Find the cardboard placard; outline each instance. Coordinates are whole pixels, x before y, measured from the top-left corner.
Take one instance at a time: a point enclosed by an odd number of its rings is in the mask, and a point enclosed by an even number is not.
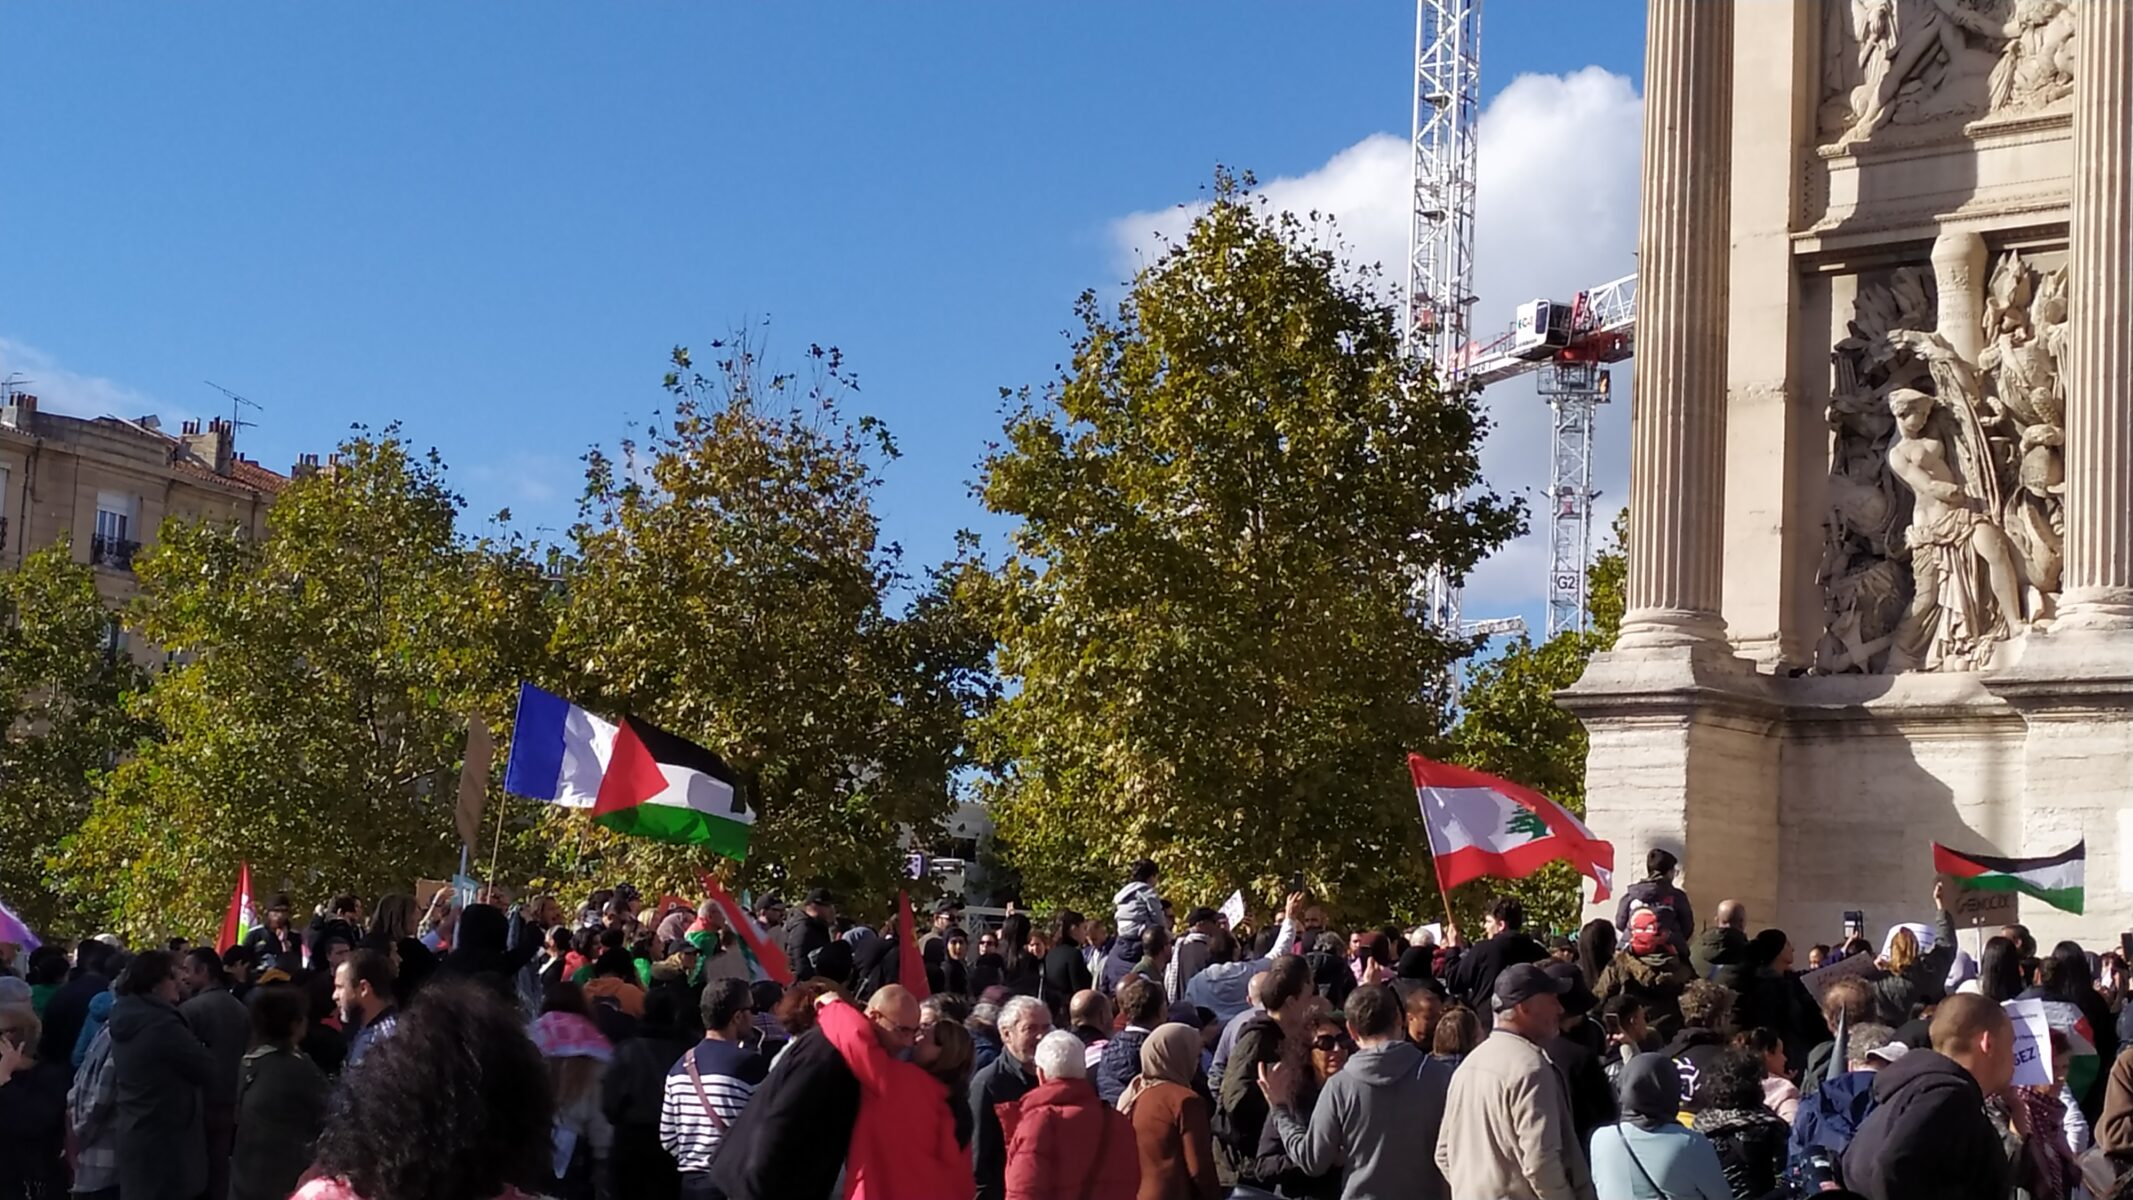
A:
[[[2006,890],[1983,890],[1967,888],[1963,879],[1942,873],[1939,878],[1955,896],[1950,912],[1958,925],[2005,925],[2019,922],[2019,893]]]
[[[2049,1085],[2053,1082],[2054,1074],[2049,1020],[2042,999],[2004,1001],[2003,1006],[2013,1023],[2015,1034],[2015,1068],[2012,1083],[2017,1086]]]
[[[1225,919],[1228,926],[1233,929],[1242,924],[1246,916],[1246,903],[1241,890],[1234,891],[1218,910],[1218,915]]]
[[[1880,969],[1871,954],[1861,953],[1842,958],[1827,966],[1803,974],[1799,979],[1820,1006],[1830,985],[1842,979],[1851,978],[1868,979],[1879,973]]]

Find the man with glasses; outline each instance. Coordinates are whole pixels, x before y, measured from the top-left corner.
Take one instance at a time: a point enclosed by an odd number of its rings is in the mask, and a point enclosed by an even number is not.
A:
[[[673,1065],[666,1076],[659,1127],[661,1143],[680,1168],[683,1197],[714,1197],[720,1194],[710,1181],[709,1169],[728,1128],[738,1121],[768,1069],[762,1057],[744,1045],[753,1026],[753,993],[747,981],[722,977],[705,984],[701,1005],[705,1036]]]

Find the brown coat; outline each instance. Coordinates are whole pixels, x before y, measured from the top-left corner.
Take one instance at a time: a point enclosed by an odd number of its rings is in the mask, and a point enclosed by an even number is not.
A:
[[[1140,1185],[1136,1200],[1214,1200],[1220,1193],[1214,1162],[1209,1103],[1191,1088],[1175,1083],[1159,1082],[1140,1093],[1129,1114],[1137,1142],[1140,1165]]]
[[[2133,1048],[2128,1048],[2117,1056],[2109,1069],[2102,1112],[2094,1130],[2096,1145],[2122,1165],[2133,1158]]]

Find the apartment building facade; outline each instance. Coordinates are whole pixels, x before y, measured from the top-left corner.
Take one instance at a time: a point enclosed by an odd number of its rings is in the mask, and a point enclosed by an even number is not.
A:
[[[234,428],[225,420],[185,421],[174,435],[155,418],[75,417],[39,411],[37,397],[19,393],[0,398],[0,569],[15,569],[29,553],[68,539],[74,560],[93,566],[99,591],[116,608],[135,595],[134,558],[154,543],[167,518],[204,519],[230,524],[255,537],[264,534],[267,507],[290,479],[236,453]]]

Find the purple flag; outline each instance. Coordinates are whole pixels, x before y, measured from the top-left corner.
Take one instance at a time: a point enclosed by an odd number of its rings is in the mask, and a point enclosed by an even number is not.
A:
[[[0,901],[0,943],[11,943],[19,945],[26,951],[34,950],[40,947],[41,942],[25,923]]]

